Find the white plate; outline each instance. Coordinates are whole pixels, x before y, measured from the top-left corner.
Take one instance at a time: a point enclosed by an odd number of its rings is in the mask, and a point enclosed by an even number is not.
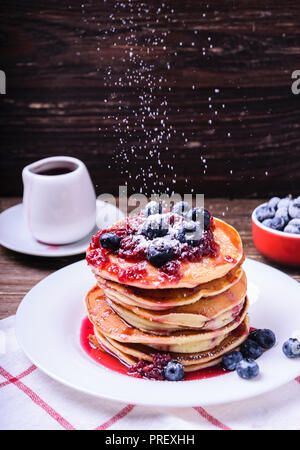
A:
[[[67,245],[49,245],[36,241],[28,229],[24,218],[23,209],[23,204],[19,204],[1,213],[0,218],[0,244],[9,249],[20,253],[38,256],[49,257],[61,257],[74,255],[84,253],[89,245],[92,235],[96,233],[97,229],[96,227],[91,233],[81,240]]]
[[[9,249],[18,252],[31,255],[49,257],[62,257],[85,253],[91,240],[92,235],[96,233],[99,228],[96,227],[85,237],[77,242],[65,245],[56,246],[43,244],[35,240],[28,229],[24,217],[22,204],[19,204],[1,213],[0,218],[0,244]],[[108,227],[116,221],[115,217],[121,217],[125,216],[114,206],[104,202],[97,201],[97,225],[102,228]]]
[[[260,374],[255,380],[241,380],[235,372],[209,379],[177,382],[143,380],[120,374],[99,365],[87,355],[80,345],[80,332],[81,322],[85,316],[83,297],[94,284],[94,278],[84,260],[66,267],[47,277],[33,288],[25,297],[18,310],[16,318],[16,330],[18,342],[32,362],[51,377],[69,386],[89,394],[134,404],[165,406],[190,406],[215,404],[235,401],[252,397],[274,389],[300,375],[300,360],[290,360],[282,354],[282,343],[300,329],[300,285],[294,280],[278,270],[264,264],[247,259],[244,265],[249,282],[250,313],[251,325],[260,328],[270,328],[276,333],[277,343],[274,347],[263,354],[258,361],[260,368]]]

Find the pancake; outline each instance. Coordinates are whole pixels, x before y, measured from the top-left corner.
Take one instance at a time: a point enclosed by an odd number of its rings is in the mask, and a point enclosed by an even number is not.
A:
[[[96,277],[99,287],[103,289],[106,296],[110,298],[117,303],[140,307],[151,310],[167,310],[173,307],[190,304],[198,301],[203,297],[207,297],[214,296],[227,290],[240,281],[243,275],[243,271],[240,264],[223,277],[206,283],[201,284],[192,289],[185,288],[171,289],[144,289],[132,287],[101,278],[102,277]]]
[[[239,347],[249,334],[247,279],[242,267],[244,257],[241,238],[235,229],[221,220],[212,217],[208,211],[204,212],[205,229],[197,239],[198,223],[194,221],[193,211],[191,220],[173,212],[165,212],[161,215],[154,212],[147,218],[147,212],[128,217],[106,230],[100,231],[94,236],[87,252],[87,263],[97,279],[97,285],[88,292],[84,301],[87,313],[95,332],[90,337],[91,345],[109,352],[127,366],[131,366],[142,360],[155,363],[155,355],[166,352],[183,365],[186,372],[193,371],[218,364],[223,355]],[[195,234],[189,235],[186,230]]]
[[[230,323],[219,329],[211,331],[180,331],[170,332],[164,335],[157,335],[153,333],[147,333],[129,325],[119,317],[107,301],[101,289],[96,286],[90,290],[85,299],[85,304],[89,318],[97,330],[106,337],[113,339],[119,342],[144,344],[156,349],[166,351],[184,353],[189,353],[200,352],[211,349],[220,344],[225,337],[242,323],[246,315],[248,307],[248,299],[246,298],[242,309],[239,315]]]
[[[201,261],[195,262],[181,261],[180,264],[179,276],[175,277],[165,275],[159,268],[155,267],[146,260],[138,263],[131,262],[119,257],[112,253],[103,252],[106,250],[101,248],[93,249],[90,246],[87,252],[87,259],[91,269],[96,276],[117,282],[123,281],[123,273],[130,274],[126,279],[126,284],[132,286],[148,289],[187,288],[192,288],[204,283],[223,277],[239,264],[243,257],[243,249],[241,239],[237,231],[232,227],[226,223],[218,219],[214,218],[214,222],[215,226],[213,231],[214,239],[219,246],[219,251],[217,257],[203,257]],[[128,217],[115,225],[110,230],[125,228],[130,221],[138,220],[134,217]],[[105,265],[96,261],[103,260],[105,253]],[[88,257],[95,251],[95,258]]]
[[[125,299],[119,300],[112,297],[104,290],[105,295],[109,300],[110,305],[118,315],[131,325],[142,330],[157,332],[166,330],[191,329],[214,330],[222,327],[231,322],[240,312],[243,306],[247,288],[247,281],[244,272],[239,282],[234,285],[226,291],[212,297],[203,298],[194,303],[182,306],[175,307],[168,310],[158,312],[128,305],[125,303]]]
[[[249,320],[247,315],[243,322],[221,342],[221,344],[208,352],[202,352],[189,354],[187,353],[171,353],[172,359],[176,359],[182,363],[186,372],[191,372],[200,369],[213,366],[217,364],[221,361],[223,355],[228,352],[238,348],[247,337],[249,333]],[[90,335],[90,343],[101,350],[103,348],[108,351],[122,361],[125,365],[130,366],[137,363],[140,359],[151,362],[153,359],[152,354],[152,350],[145,346],[140,344],[121,343],[106,337],[101,333],[95,329],[95,335]]]

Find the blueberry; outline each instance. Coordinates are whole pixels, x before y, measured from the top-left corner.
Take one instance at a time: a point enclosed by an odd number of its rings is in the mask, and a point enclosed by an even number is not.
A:
[[[274,197],[270,199],[267,204],[267,207],[271,208],[275,208],[276,209],[278,204],[280,200],[280,198],[278,197]]]
[[[283,231],[286,233],[299,234],[300,234],[300,232],[297,228],[293,226],[288,224],[284,229]]]
[[[198,223],[203,226],[204,230],[207,230],[210,224],[211,220],[211,215],[208,210],[205,209],[201,207],[196,207],[189,211],[188,216],[187,215],[188,220],[191,220]]]
[[[300,231],[298,227],[295,227],[295,225],[292,225],[288,224],[283,231],[286,233],[300,234]]]
[[[300,219],[300,201],[299,197],[293,201],[289,206],[288,211],[291,218],[293,219],[297,218]]]
[[[300,234],[300,219],[296,218],[294,219],[292,219],[285,228],[284,231],[287,232],[291,233]]]
[[[181,202],[177,202],[174,206],[173,205],[172,212],[184,217],[187,217],[188,214],[191,209],[191,207],[189,203],[182,201]]]
[[[271,221],[269,227],[275,230],[282,231],[285,225],[285,221],[283,217],[278,217],[275,216]]]
[[[244,358],[247,358],[256,359],[260,357],[262,353],[262,349],[260,345],[255,341],[251,339],[248,338],[241,346],[240,350]]]
[[[249,334],[249,338],[254,341],[258,344],[263,348],[265,349],[269,349],[274,346],[274,345],[276,341],[275,335],[273,331],[269,329],[256,329],[258,330],[254,330]]]
[[[224,369],[232,371],[236,370],[236,367],[237,365],[243,358],[242,354],[238,351],[232,351],[224,356],[222,359],[222,363],[221,363]]]
[[[153,242],[148,246],[147,251],[147,258],[150,263],[154,266],[156,267],[160,267],[164,265],[164,264],[172,259],[174,255],[174,250],[173,248],[167,240],[160,238],[153,240]]]
[[[149,202],[144,210],[144,213],[146,217],[150,216],[151,215],[158,214],[162,214],[162,205],[159,203],[154,201],[150,201],[152,202]]]
[[[276,210],[275,217],[279,217],[283,218],[285,226],[287,224],[290,218],[289,217],[288,209],[283,207]]]
[[[287,197],[282,199],[278,202],[277,207],[279,209],[283,207],[285,208],[289,208],[289,206],[292,201],[289,197]]]
[[[275,215],[275,209],[273,208],[268,208],[267,206],[263,206],[259,208],[258,208],[256,212],[256,216],[258,220],[258,221],[262,222],[266,219],[273,218]]]
[[[184,369],[183,365],[179,362],[175,360],[171,360],[164,368],[164,373],[166,380],[171,381],[181,381],[184,376]]]
[[[300,219],[298,218],[294,218],[296,219],[292,219],[289,223],[289,224],[297,227],[300,228]]]
[[[300,342],[299,340],[294,338],[291,338],[284,342],[282,349],[284,354],[289,358],[300,358]]]
[[[154,215],[150,215],[146,220],[143,225],[141,230],[141,234],[145,235],[147,238],[152,239],[159,237],[165,236],[168,232],[169,230],[169,221],[167,216],[165,215],[160,214],[156,214]]]
[[[104,233],[100,238],[100,243],[103,248],[111,250],[115,250],[119,249],[120,245],[121,239],[117,234],[113,233],[109,232],[111,233]]]
[[[241,378],[246,379],[251,379],[257,376],[259,372],[259,368],[258,364],[252,359],[250,358],[248,359],[244,359],[239,362],[236,367],[237,373]]]
[[[190,222],[185,222],[182,228],[178,231],[177,236],[178,240],[182,243],[188,243],[188,245],[196,246],[199,245],[202,235],[200,225],[192,221],[188,221]]]
[[[262,223],[264,226],[269,227],[270,227],[270,225],[272,221],[272,219],[265,219]]]
[[[293,200],[293,203],[297,206],[299,207],[300,205],[300,196],[299,196]]]
[[[294,202],[298,204],[300,204],[300,196],[298,196],[298,197],[294,199]]]

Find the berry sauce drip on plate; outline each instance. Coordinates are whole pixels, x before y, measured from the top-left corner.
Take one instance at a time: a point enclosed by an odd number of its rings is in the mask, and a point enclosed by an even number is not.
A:
[[[176,203],[171,212],[164,212],[160,204],[155,202],[149,202],[144,211],[135,216],[130,217],[106,230],[101,230],[93,237],[87,257],[88,263],[110,271],[112,273],[116,273],[120,282],[125,283],[130,280],[142,278],[145,274],[145,269],[143,262],[147,261],[159,270],[163,278],[180,280],[180,262],[199,262],[204,257],[217,257],[219,246],[215,241],[213,233],[214,227],[214,220],[210,213],[204,208],[192,208],[185,202]],[[124,271],[110,263],[109,258],[110,254],[129,262],[136,263],[134,267]]]
[[[163,368],[167,363],[171,362],[171,357],[167,354],[162,354],[156,353],[153,364],[142,360],[133,366],[129,367],[124,364],[107,350],[103,348],[101,350],[91,345],[89,338],[94,333],[93,326],[87,317],[82,321],[80,339],[81,345],[84,351],[96,362],[106,368],[124,375],[132,376],[136,378],[140,378],[154,380],[165,380],[165,377],[163,373]],[[181,380],[188,381],[212,378],[230,373],[230,370],[227,370],[219,364],[216,366],[205,368],[192,372],[186,372]]]

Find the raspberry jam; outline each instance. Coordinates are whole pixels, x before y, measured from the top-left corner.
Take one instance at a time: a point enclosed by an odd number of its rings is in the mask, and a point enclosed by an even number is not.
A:
[[[153,380],[163,380],[162,367],[172,358],[167,354],[156,354],[154,360],[154,364],[140,360],[137,364],[129,368],[117,358],[103,348],[101,350],[90,345],[89,336],[94,333],[93,326],[87,316],[82,322],[80,336],[80,342],[83,349],[94,361],[106,368],[124,375]],[[219,365],[213,367],[201,369],[194,372],[185,373],[183,380],[184,381],[206,379],[223,375],[230,372],[224,369]]]
[[[128,370],[128,374],[138,376],[136,377],[142,378],[162,381],[165,379],[164,374],[164,368],[171,360],[171,356],[168,354],[163,354],[155,353],[151,355],[154,358],[152,363],[141,360],[132,366]]]
[[[141,231],[145,223],[146,217],[141,213],[136,216],[128,217],[123,221],[113,226],[109,229],[99,231],[93,238],[88,250],[87,259],[88,264],[92,266],[97,267],[101,270],[106,270],[118,277],[119,281],[123,283],[142,279],[147,274],[146,267],[143,266],[143,262],[147,261],[147,250],[153,241]],[[202,236],[198,245],[192,245],[179,241],[177,236],[178,230],[182,225],[184,219],[181,217],[172,213],[168,213],[169,225],[169,231],[162,239],[172,247],[172,259],[158,268],[162,283],[167,282],[175,282],[180,280],[180,268],[182,262],[197,262],[201,261],[203,257],[216,257],[218,254],[219,246],[214,239],[214,222],[212,217],[207,229],[203,231]],[[117,250],[111,250],[101,247],[100,238],[105,233],[115,233],[121,238],[120,245]],[[115,264],[111,264],[109,260],[109,255],[113,255],[130,263],[134,263],[134,265],[127,269],[121,269]]]
[[[80,335],[80,340],[81,346],[86,353],[96,362],[105,367],[109,369],[122,374],[127,375],[128,369],[125,365],[120,362],[117,358],[104,350],[100,350],[91,346],[89,339],[89,335],[94,334],[93,326],[87,317],[82,321]]]

